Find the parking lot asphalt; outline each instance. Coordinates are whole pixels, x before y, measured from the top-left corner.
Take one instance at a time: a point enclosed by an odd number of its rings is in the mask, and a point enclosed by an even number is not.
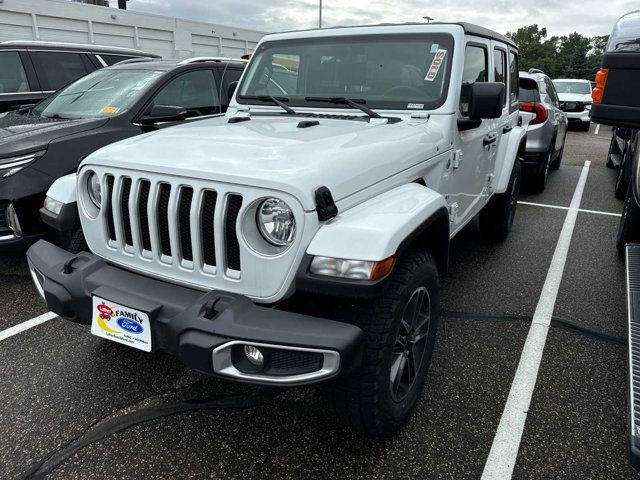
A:
[[[585,161],[591,162],[580,208],[617,215],[623,206],[613,195],[615,173],[604,166],[611,132],[603,126],[596,136],[594,125],[590,132],[569,132],[562,167],[551,175],[544,194],[522,193],[512,235],[500,245],[483,241],[475,220],[453,240],[450,272],[442,279],[442,317],[432,365],[422,398],[409,424],[396,438],[383,442],[370,441],[344,428],[331,416],[321,390],[299,388],[280,392],[234,384],[190,372],[170,356],[159,354],[150,355],[90,336],[88,328],[55,319],[0,341],[0,469],[8,478],[23,478],[41,465],[51,478],[457,478],[481,477],[514,377],[533,315],[567,214],[566,210],[531,203],[568,208]],[[626,463],[627,406],[626,393],[626,348],[615,341],[551,325],[512,478],[640,478]],[[622,339],[626,336],[624,266],[614,248],[618,216],[580,211],[577,219],[553,315],[588,329]],[[0,256],[0,331],[46,312],[31,283],[25,260],[18,256]],[[120,431],[118,425],[136,423],[127,415],[140,415],[139,423]],[[167,415],[181,408],[187,413]]]

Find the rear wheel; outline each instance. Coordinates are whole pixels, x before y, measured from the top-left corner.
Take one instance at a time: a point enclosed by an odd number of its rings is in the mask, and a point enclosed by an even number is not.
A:
[[[623,210],[620,221],[617,238],[616,246],[620,257],[624,256],[626,244],[640,242],[640,209],[635,200],[632,189],[628,189]]]
[[[332,384],[328,389],[330,403],[338,418],[344,423],[373,437],[384,438],[395,435],[408,420],[420,396],[431,360],[436,336],[439,307],[439,284],[438,273],[434,259],[429,253],[411,248],[400,258],[381,296],[369,304],[359,306],[356,315],[356,322],[365,332],[365,343],[362,363],[355,373]]]
[[[626,199],[626,195],[629,188],[629,184],[630,170],[633,162],[630,141],[625,142],[624,152],[622,153],[621,162],[617,174],[614,193],[617,199]]]
[[[496,194],[490,199],[488,203],[481,211],[479,217],[481,233],[487,238],[496,241],[504,240],[508,235],[512,227],[517,205],[517,200],[520,188],[521,178],[521,170],[520,159],[516,157],[507,189],[504,193]]]
[[[553,147],[551,146],[549,150],[545,155],[545,159],[539,171],[533,175],[529,177],[529,184],[530,190],[534,193],[539,193],[543,192],[546,187],[547,182],[549,173],[551,166],[551,160],[553,152]]]

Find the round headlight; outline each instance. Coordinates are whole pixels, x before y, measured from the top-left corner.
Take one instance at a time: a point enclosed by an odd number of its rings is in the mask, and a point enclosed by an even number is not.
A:
[[[282,200],[275,198],[269,198],[260,204],[257,211],[257,223],[259,230],[264,238],[273,245],[281,247],[289,245],[294,241],[296,229],[295,217],[290,207]]]
[[[96,207],[101,208],[101,188],[100,181],[98,176],[94,171],[87,177],[87,189],[90,199]]]

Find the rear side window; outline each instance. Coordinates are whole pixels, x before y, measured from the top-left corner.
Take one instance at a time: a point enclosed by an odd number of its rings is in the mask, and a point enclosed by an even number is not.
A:
[[[461,102],[460,106],[462,114],[466,117],[468,110],[472,85],[477,82],[488,82],[487,51],[484,47],[473,45],[467,45],[465,51],[465,58],[462,82],[461,95]]]
[[[551,99],[552,103],[556,106],[559,106],[559,99],[558,97],[554,86],[550,79],[546,78],[544,80],[547,94],[548,94]]]
[[[507,64],[506,53],[504,50],[496,49],[494,51],[494,81],[504,83],[506,89],[508,84],[507,75]],[[506,105],[506,93],[505,96],[503,105]]]
[[[510,85],[509,96],[511,105],[517,109],[517,105],[519,98],[519,80],[518,55],[514,52],[510,50],[509,57]]]
[[[101,54],[96,54],[101,58],[102,58],[107,65],[110,66],[122,61],[127,60],[134,58],[138,58],[137,57],[118,55],[109,54],[105,54],[99,53]]]
[[[7,51],[3,52],[0,52],[0,94],[5,93],[11,93],[28,92],[30,90],[27,78],[19,53],[12,51]]]
[[[522,78],[520,79],[519,96],[519,100],[522,102],[540,102],[540,97],[537,82],[531,79]]]
[[[87,74],[88,71],[82,58],[83,54],[62,52],[36,51],[38,52],[30,52],[42,89],[48,91],[55,91],[81,77]]]

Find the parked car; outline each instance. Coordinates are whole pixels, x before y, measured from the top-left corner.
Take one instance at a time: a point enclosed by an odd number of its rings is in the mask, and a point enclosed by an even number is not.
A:
[[[590,80],[576,79],[554,79],[553,83],[557,92],[560,102],[560,107],[566,114],[570,125],[576,125],[580,130],[588,131],[591,123],[590,115],[592,104],[592,86]]]
[[[99,148],[119,140],[180,122],[221,114],[226,111],[228,100],[241,75],[244,66],[242,62],[205,58],[195,58],[178,62],[139,58],[130,60],[93,72],[52,95],[34,107],[0,114],[0,224],[0,250],[10,247],[21,247],[47,235],[48,230],[40,217],[39,209],[43,206],[46,191],[58,177],[75,172],[82,159]],[[59,240],[63,242],[68,241],[68,236]]]
[[[560,103],[555,88],[549,77],[539,70],[531,70],[527,72],[520,72],[520,110],[528,119],[526,150],[522,159],[523,171],[523,179],[533,192],[542,192],[546,186],[550,170],[557,170],[560,166],[564,150],[568,124],[566,115],[560,108]]]
[[[258,44],[226,116],[178,126],[116,143],[89,155],[81,164],[75,184],[78,211],[90,252],[71,253],[42,240],[27,252],[33,277],[49,308],[66,319],[89,325],[95,335],[139,349],[172,353],[193,369],[230,380],[276,386],[306,385],[326,382],[333,409],[344,422],[375,437],[395,434],[409,418],[425,382],[436,336],[439,307],[439,273],[447,270],[450,239],[478,214],[482,233],[494,240],[505,239],[513,225],[520,180],[519,154],[524,151],[526,130],[519,126],[517,48],[509,38],[475,25],[442,23],[321,29],[268,35]],[[321,310],[302,313],[284,300],[304,293],[334,296],[330,304],[345,303],[336,318]],[[298,81],[276,85],[271,79],[284,72],[273,66],[281,57],[297,61],[287,69]]]
[[[601,68],[596,76],[596,86],[592,91],[593,104],[591,117],[594,122],[615,127],[617,136],[626,131],[632,133],[627,140],[626,162],[631,165],[630,184],[628,188],[618,230],[617,246],[619,254],[626,258],[626,283],[628,326],[628,397],[629,413],[627,417],[629,424],[628,447],[629,462],[635,469],[640,469],[640,392],[637,379],[640,375],[640,273],[640,151],[638,147],[638,130],[640,130],[640,91],[634,87],[640,83],[640,10],[621,16],[614,27],[604,52]]]
[[[85,75],[99,69],[124,60],[141,57],[158,58],[160,56],[132,49],[95,45],[34,41],[0,41],[0,114],[18,106],[37,103],[55,91]]]

